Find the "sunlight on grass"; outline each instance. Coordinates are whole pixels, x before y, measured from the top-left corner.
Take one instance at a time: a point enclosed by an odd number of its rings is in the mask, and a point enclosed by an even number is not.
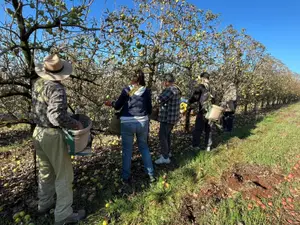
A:
[[[136,196],[130,201],[123,199],[116,199],[115,203],[116,205],[115,209],[119,216],[116,222],[111,219],[111,224],[177,224],[182,223],[181,213],[184,196],[199,192],[208,182],[214,182],[218,183],[223,172],[230,169],[236,163],[246,163],[270,166],[276,170],[280,168],[285,173],[287,173],[295,161],[296,154],[300,154],[294,146],[300,146],[299,131],[296,125],[289,122],[289,120],[280,122],[281,114],[289,110],[298,110],[297,116],[300,116],[300,105],[298,104],[287,108],[276,113],[272,113],[263,120],[250,132],[253,134],[245,139],[233,138],[228,141],[229,145],[229,150],[226,146],[226,143],[219,146],[215,152],[209,153],[200,151],[194,158],[179,168],[173,171],[168,173],[167,181],[169,185],[169,190],[164,189],[161,183],[165,181],[161,176],[156,185]],[[268,215],[275,212],[272,208],[262,209],[260,205],[256,206],[253,202],[244,199],[238,192],[235,196],[223,200],[218,203],[212,202],[208,202],[208,209],[196,219],[198,224],[238,224],[240,221],[244,224],[268,224],[269,220]],[[281,207],[276,198],[269,202],[261,202],[263,208],[268,206]],[[283,192],[287,191],[284,185],[282,187]],[[244,133],[248,132],[245,127]],[[97,218],[101,218],[100,214]]]

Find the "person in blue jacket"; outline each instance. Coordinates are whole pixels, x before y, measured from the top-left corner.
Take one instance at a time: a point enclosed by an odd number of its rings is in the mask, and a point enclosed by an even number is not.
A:
[[[145,82],[144,73],[140,70],[136,72],[136,73],[131,80],[131,84],[122,90],[121,94],[117,101],[109,102],[108,100],[105,104],[108,106],[112,106],[115,110],[121,110],[120,114],[121,126],[122,150],[122,178],[124,182],[129,183],[131,176],[131,163],[132,153],[133,147],[134,135],[136,135],[139,150],[141,153],[145,168],[146,172],[149,176],[151,182],[155,181],[154,175],[154,171],[152,161],[148,144],[149,120],[149,116],[152,112],[151,91],[145,87]]]

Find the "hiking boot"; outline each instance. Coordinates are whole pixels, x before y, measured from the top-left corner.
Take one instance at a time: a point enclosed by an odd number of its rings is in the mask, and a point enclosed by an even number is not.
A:
[[[50,210],[55,208],[55,202],[51,203],[49,206],[45,207],[40,207],[38,204],[38,208],[37,213],[38,215],[42,215],[46,214],[50,212]]]
[[[155,164],[168,164],[172,161],[169,159],[169,157],[165,159],[161,154],[160,158],[158,158],[155,162]]]
[[[86,214],[85,210],[79,210],[75,213],[73,213],[65,219],[61,221],[53,223],[55,224],[53,225],[59,225],[72,224],[77,223],[85,218]]]

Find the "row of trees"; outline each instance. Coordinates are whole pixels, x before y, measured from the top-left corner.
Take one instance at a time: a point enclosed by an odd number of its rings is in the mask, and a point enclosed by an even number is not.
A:
[[[148,86],[155,90],[160,89],[159,80],[167,71],[176,74],[178,83],[182,88],[187,98],[191,93],[199,74],[203,71],[212,72],[214,85],[220,97],[224,91],[223,81],[232,81],[238,86],[239,94],[239,102],[247,111],[250,105],[255,107],[294,101],[299,99],[300,93],[300,82],[297,75],[288,69],[283,63],[269,55],[263,45],[246,34],[245,30],[238,31],[231,25],[221,31],[219,16],[210,11],[204,11],[183,0],[134,0],[134,5],[131,9],[123,5],[113,11],[105,11],[99,19],[90,15],[93,4],[92,0],[71,1],[55,0],[6,0],[4,4],[6,19],[0,23],[0,105],[1,113],[8,113],[24,115],[18,120],[27,121],[30,108],[32,84],[37,77],[34,71],[34,61],[43,61],[43,57],[51,52],[59,52],[61,56],[73,62],[75,69],[72,79],[65,83],[69,88],[69,98],[71,108],[79,107],[98,121],[107,119],[98,116],[108,115],[103,106],[104,99],[117,97],[121,89],[136,68],[142,68],[148,76]]]

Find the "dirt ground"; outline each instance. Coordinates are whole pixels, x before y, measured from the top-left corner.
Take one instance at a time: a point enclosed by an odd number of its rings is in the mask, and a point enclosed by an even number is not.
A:
[[[223,172],[220,183],[211,182],[204,187],[200,192],[186,197],[183,201],[181,212],[182,221],[188,221],[192,224],[196,225],[207,209],[212,210],[217,210],[211,206],[216,206],[222,201],[228,198],[232,198],[237,193],[241,193],[244,200],[249,201],[248,210],[252,210],[256,207],[259,207],[263,210],[267,210],[272,213],[268,215],[270,222],[275,220],[280,221],[284,224],[300,224],[300,212],[295,209],[295,203],[300,202],[300,190],[299,185],[292,185],[300,181],[300,159],[292,169],[290,174],[286,176],[283,176],[281,171],[274,171],[267,167],[257,165],[241,164],[236,165],[228,171]],[[282,197],[280,190],[280,188],[285,185],[288,187],[290,192],[290,196]],[[274,199],[280,200],[280,207],[275,208]]]

